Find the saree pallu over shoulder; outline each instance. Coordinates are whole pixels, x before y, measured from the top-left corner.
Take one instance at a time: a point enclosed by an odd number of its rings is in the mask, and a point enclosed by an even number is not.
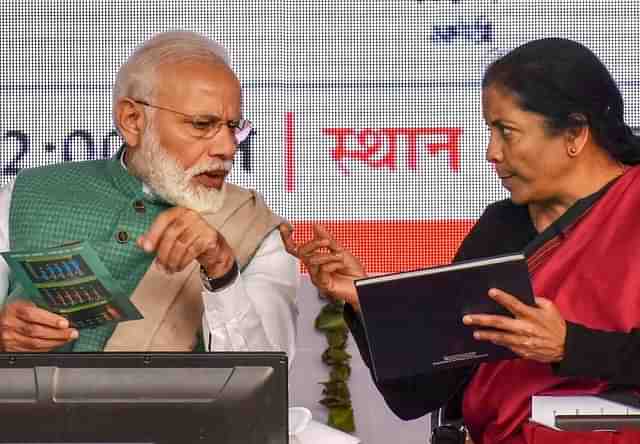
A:
[[[571,214],[571,209],[567,212],[571,220],[563,219],[564,227],[556,227],[556,234],[545,241],[527,258],[535,296],[553,300],[565,320],[602,330],[627,332],[640,325],[640,273],[637,268],[640,258],[640,231],[637,224],[640,219],[640,166],[629,169],[619,178],[591,205]],[[466,390],[463,405],[464,418],[476,444],[489,443],[530,443],[536,434],[531,431],[535,426],[527,421],[530,416],[531,396],[537,394],[592,394],[601,392],[608,386],[606,381],[589,379],[563,378],[554,375],[550,365],[522,359],[514,359],[481,365]],[[625,433],[631,441],[618,434],[615,441],[609,432],[598,432],[597,442],[640,442],[640,432]],[[572,443],[571,433],[547,431],[560,436],[564,444]],[[553,443],[550,437],[546,434],[546,442]]]

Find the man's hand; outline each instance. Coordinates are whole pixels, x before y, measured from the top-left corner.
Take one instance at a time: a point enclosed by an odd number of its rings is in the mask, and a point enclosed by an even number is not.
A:
[[[156,262],[169,273],[181,271],[194,260],[198,261],[205,269],[209,277],[214,278],[220,277],[230,270],[235,260],[234,254],[224,238],[216,229],[210,226],[207,222],[198,212],[180,207],[174,207],[160,214],[153,223],[147,232],[138,238],[137,244],[148,253],[156,252]]]
[[[566,323],[555,305],[550,300],[543,298],[535,298],[537,308],[526,305],[510,294],[497,289],[490,289],[489,296],[508,310],[514,315],[515,319],[503,316],[482,314],[464,315],[463,320],[464,324],[484,328],[474,332],[474,337],[479,340],[486,340],[507,347],[520,356],[543,363],[560,362],[564,357],[566,334]]]
[[[61,346],[78,337],[78,331],[69,327],[69,322],[63,317],[37,307],[31,302],[23,300],[17,300],[5,305],[0,311],[0,351],[7,352],[46,352]]]
[[[307,268],[312,281],[317,288],[331,297],[343,300],[352,305],[354,309],[359,310],[358,297],[353,281],[367,276],[359,260],[348,251],[342,248],[325,228],[320,225],[313,225],[314,235],[313,239],[303,244],[296,244],[292,237],[292,228],[286,224],[282,224],[279,228],[285,247],[288,252],[301,260]]]

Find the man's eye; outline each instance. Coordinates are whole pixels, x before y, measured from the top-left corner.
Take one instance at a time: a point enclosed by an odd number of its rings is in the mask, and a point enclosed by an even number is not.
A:
[[[211,120],[193,120],[191,123],[194,128],[198,130],[206,130],[210,128],[215,125],[215,122]]]

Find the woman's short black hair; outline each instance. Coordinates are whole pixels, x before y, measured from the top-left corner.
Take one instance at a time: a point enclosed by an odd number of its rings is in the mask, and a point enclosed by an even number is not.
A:
[[[546,38],[527,43],[513,50],[492,63],[485,72],[481,87],[497,86],[504,89],[518,100],[522,109],[540,114],[545,117],[549,130],[556,133],[566,129],[589,126],[596,142],[617,160],[629,164],[640,163],[640,140],[624,122],[624,106],[621,94],[615,82],[604,65],[588,48],[571,40],[556,38]]]

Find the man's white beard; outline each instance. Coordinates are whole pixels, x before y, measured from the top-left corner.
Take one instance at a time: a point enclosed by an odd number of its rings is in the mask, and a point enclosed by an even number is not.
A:
[[[139,148],[127,151],[127,166],[134,175],[142,180],[155,194],[173,205],[188,208],[201,213],[210,213],[217,212],[222,206],[226,193],[226,185],[224,181],[220,190],[206,187],[194,181],[194,176],[208,171],[223,170],[229,171],[232,165],[232,161],[222,161],[217,159],[197,164],[186,170],[160,145],[155,127],[151,122],[146,129]]]

